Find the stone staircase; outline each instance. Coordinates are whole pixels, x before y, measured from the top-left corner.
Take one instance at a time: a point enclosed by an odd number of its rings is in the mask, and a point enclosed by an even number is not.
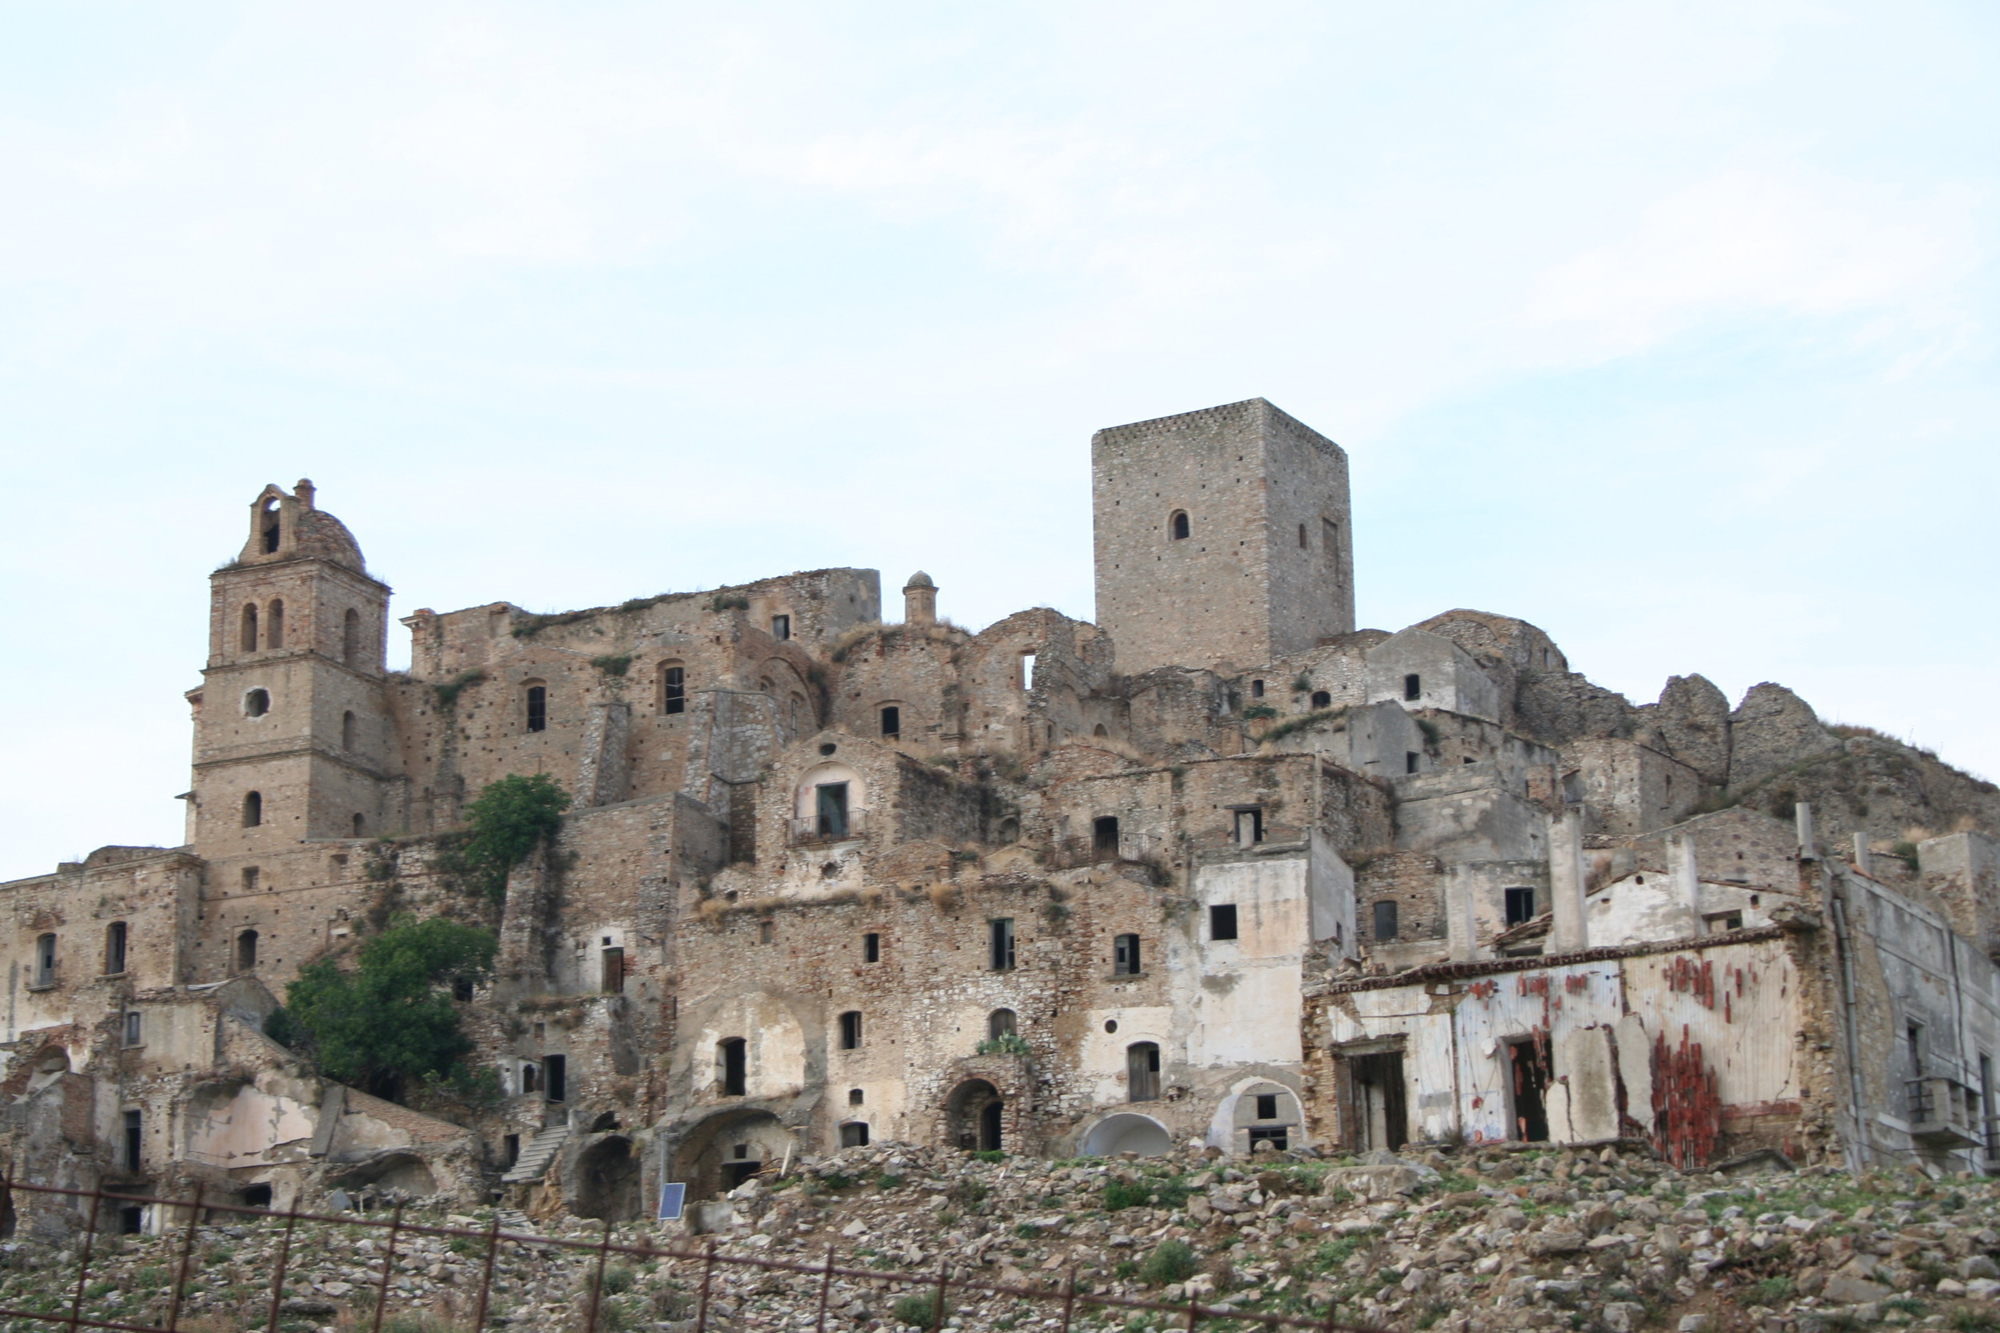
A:
[[[503,1183],[523,1183],[540,1179],[555,1156],[559,1152],[570,1133],[569,1125],[563,1123],[544,1128],[524,1147],[515,1165],[502,1176]]]

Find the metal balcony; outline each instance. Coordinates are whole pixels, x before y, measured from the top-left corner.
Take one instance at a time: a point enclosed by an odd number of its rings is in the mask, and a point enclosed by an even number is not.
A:
[[[1980,1099],[1978,1092],[1946,1076],[1910,1080],[1906,1085],[1911,1137],[1935,1147],[1956,1148],[1982,1146],[1985,1141],[1981,1131]]]

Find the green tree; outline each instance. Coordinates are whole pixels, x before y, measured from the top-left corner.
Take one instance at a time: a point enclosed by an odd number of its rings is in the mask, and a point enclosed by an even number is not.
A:
[[[470,833],[456,854],[457,870],[496,903],[504,898],[508,874],[540,845],[555,838],[571,799],[551,775],[542,773],[530,775],[508,775],[488,784],[465,810]]]
[[[352,972],[326,959],[307,965],[286,989],[285,1005],[266,1024],[267,1033],[310,1058],[327,1077],[397,1100],[406,1084],[429,1078],[448,1078],[464,1069],[459,1060],[474,1048],[461,1031],[451,989],[458,983],[476,984],[490,974],[497,945],[492,932],[438,917],[418,922],[402,921],[360,944]]]

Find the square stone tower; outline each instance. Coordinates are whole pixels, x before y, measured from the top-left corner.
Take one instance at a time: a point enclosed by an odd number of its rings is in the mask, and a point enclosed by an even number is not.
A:
[[[1097,621],[1115,641],[1117,670],[1130,675],[1166,665],[1251,667],[1353,630],[1354,613],[1347,457],[1338,446],[1259,397],[1229,405],[1099,430],[1092,440]]]

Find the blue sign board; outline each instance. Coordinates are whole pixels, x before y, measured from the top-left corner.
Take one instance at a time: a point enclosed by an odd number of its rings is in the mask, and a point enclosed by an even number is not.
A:
[[[657,1216],[659,1220],[677,1220],[683,1216],[686,1187],[685,1183],[665,1182],[662,1186]]]

